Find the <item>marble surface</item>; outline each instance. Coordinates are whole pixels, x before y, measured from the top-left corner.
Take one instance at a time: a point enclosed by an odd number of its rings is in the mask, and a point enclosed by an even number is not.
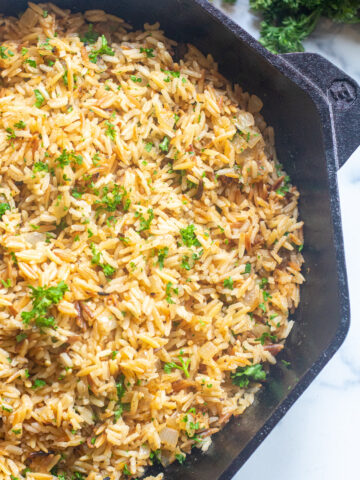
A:
[[[356,479],[360,478],[358,463],[359,451],[357,437],[360,430],[360,298],[359,292],[360,282],[360,250],[357,235],[360,231],[360,218],[354,206],[360,205],[360,147],[339,171],[338,176],[351,306],[352,321],[350,331],[343,345],[330,362],[236,475],[233,480],[256,480],[269,477],[278,480],[331,480]],[[325,19],[305,43],[306,51],[319,53],[340,67],[360,83],[360,25],[335,25]],[[258,38],[259,18],[249,10],[248,0],[237,0],[236,5],[230,5],[218,0],[214,0],[214,4],[230,16],[253,36]]]

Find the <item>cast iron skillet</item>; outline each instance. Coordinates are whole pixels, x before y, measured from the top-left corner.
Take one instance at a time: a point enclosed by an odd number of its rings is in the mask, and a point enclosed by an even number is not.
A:
[[[343,72],[319,55],[305,53],[274,56],[268,52],[248,34],[205,0],[53,0],[56,5],[76,11],[97,8],[121,16],[138,28],[144,23],[159,21],[169,37],[180,41],[193,43],[205,53],[211,53],[219,63],[220,71],[228,78],[239,83],[246,90],[259,96],[264,102],[263,112],[267,123],[275,127],[278,156],[301,193],[300,214],[305,223],[305,245],[304,249],[306,282],[302,289],[300,306],[293,316],[295,325],[281,358],[291,362],[291,368],[287,369],[281,362],[271,369],[271,374],[254,405],[240,417],[231,421],[222,431],[215,435],[213,445],[205,456],[196,448],[183,467],[176,463],[167,468],[166,478],[174,480],[229,480],[278,422],[342,344],[349,327],[349,304],[336,174],[338,169],[360,144],[360,87]],[[0,13],[16,15],[26,8],[26,0],[0,0]]]

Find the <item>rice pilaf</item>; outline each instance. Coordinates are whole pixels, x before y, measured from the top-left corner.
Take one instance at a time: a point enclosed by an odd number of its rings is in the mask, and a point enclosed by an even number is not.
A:
[[[1,79],[0,102],[0,242],[2,257],[0,268],[0,393],[2,421],[0,425],[0,479],[114,480],[142,476],[149,464],[183,462],[193,446],[206,451],[213,435],[234,415],[240,415],[252,402],[292,327],[289,316],[299,304],[303,242],[302,222],[298,220],[298,192],[276,159],[273,128],[267,127],[261,115],[262,101],[223,78],[211,56],[205,56],[191,45],[178,45],[164,36],[158,24],[145,26],[143,31],[135,31],[121,19],[99,10],[73,14],[52,4],[30,5],[20,18],[0,18],[0,57]]]

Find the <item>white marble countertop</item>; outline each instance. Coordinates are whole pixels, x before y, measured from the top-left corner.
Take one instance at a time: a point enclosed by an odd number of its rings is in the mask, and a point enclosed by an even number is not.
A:
[[[352,324],[349,333],[343,345],[315,380],[236,475],[233,480],[256,480],[273,476],[278,480],[331,480],[356,479],[360,478],[358,462],[359,450],[357,438],[360,430],[360,306],[359,296],[360,278],[360,251],[357,235],[360,231],[360,218],[355,209],[360,203],[360,147],[339,171],[338,177],[351,305]],[[335,25],[328,21],[323,21],[305,44],[306,51],[319,53],[341,68],[360,83],[360,25]],[[259,18],[250,11],[248,0],[237,0],[235,5],[226,4],[219,0],[214,0],[213,4],[219,7],[252,35],[258,39]]]

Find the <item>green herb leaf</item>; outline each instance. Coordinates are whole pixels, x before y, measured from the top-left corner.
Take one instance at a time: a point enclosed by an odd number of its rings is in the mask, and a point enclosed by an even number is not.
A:
[[[112,139],[110,140],[115,140],[115,136],[116,134],[115,129],[115,125],[108,121],[105,122],[107,128],[105,132],[106,135]]]
[[[163,269],[164,265],[164,259],[167,257],[169,249],[167,248],[169,247],[165,247],[161,249],[159,249],[158,254],[158,262],[160,270]]]
[[[81,155],[76,155],[74,151],[70,152],[69,152],[65,149],[64,148],[61,154],[58,158],[54,159],[59,165],[62,169],[63,168],[71,163],[78,165],[82,165],[83,161],[83,159]]]
[[[45,100],[45,99],[41,93],[38,89],[35,89],[34,92],[36,100],[35,105],[37,108],[41,108]]]
[[[83,192],[79,192],[77,189],[73,189],[71,193],[73,197],[77,199],[81,199],[82,198]]]
[[[5,411],[9,413],[12,413],[13,409],[8,407],[5,407],[3,404],[1,407],[3,411]]]
[[[26,123],[24,121],[20,120],[20,121],[14,124],[14,127],[20,130],[25,129],[26,127]]]
[[[186,455],[182,454],[175,454],[175,457],[178,462],[182,465],[185,461],[186,457]]]
[[[34,389],[40,388],[44,386],[46,386],[46,382],[44,380],[40,379],[35,379],[33,383],[31,388]]]
[[[140,53],[145,53],[148,59],[149,58],[155,57],[154,53],[153,55],[153,50],[155,49],[151,48],[145,48],[141,47],[140,49]]]
[[[264,345],[267,338],[273,342],[277,342],[277,336],[275,335],[273,335],[268,332],[264,332],[261,336],[261,337],[255,339],[256,341],[260,341],[261,345]]]
[[[177,369],[182,370],[187,378],[190,376],[189,371],[190,359],[185,359],[184,360],[182,351],[181,350],[179,356],[178,354],[178,358],[180,361],[180,365],[174,362],[169,362],[164,364],[164,370],[166,374],[171,373],[172,369]]]
[[[164,152],[164,153],[168,153],[169,149],[169,145],[170,141],[169,137],[165,136],[161,142],[160,142],[159,146],[160,150]]]
[[[107,278],[113,276],[116,270],[115,268],[108,264],[102,264],[101,267],[103,271],[104,274]]]
[[[99,211],[104,209],[109,212],[113,212],[118,210],[121,206],[124,212],[128,211],[131,203],[129,198],[129,194],[123,186],[114,185],[112,191],[108,186],[104,187],[102,191],[102,195],[101,199],[94,202],[99,205],[97,210]]]
[[[98,50],[94,50],[89,54],[89,58],[90,62],[95,63],[97,62],[98,58],[98,56],[105,55],[113,56],[115,55],[115,51],[111,49],[108,45],[106,37],[103,35],[101,35],[101,46]]]
[[[0,218],[1,220],[6,211],[10,210],[10,206],[9,203],[5,202],[1,203],[0,204]]]
[[[31,291],[32,307],[31,311],[22,312],[21,315],[24,323],[28,325],[31,320],[39,327],[53,327],[55,324],[55,318],[47,316],[48,310],[54,305],[58,304],[62,299],[65,292],[70,290],[63,280],[55,287],[37,287],[30,286]]]
[[[93,29],[93,25],[94,24],[90,23],[88,29],[88,31],[81,37],[80,38],[81,42],[90,44],[94,44],[97,40],[99,36],[99,34],[95,31]]]
[[[134,76],[136,75],[130,75],[130,79],[135,83],[141,83],[142,81],[143,80],[139,77]]]
[[[152,221],[154,218],[153,208],[152,210],[151,208],[147,210],[148,216],[147,220],[143,215],[141,212],[138,216],[140,221],[140,226],[138,232],[139,233],[143,231],[145,231],[149,229]]]
[[[48,164],[42,161],[37,161],[39,162],[35,162],[33,166],[33,171],[34,173],[42,171],[49,172],[49,168]]]
[[[153,143],[149,142],[147,143],[146,143],[145,147],[144,147],[147,152],[150,152],[153,146]]]
[[[230,288],[228,289],[233,290],[234,286],[233,288],[233,279],[230,277],[229,277],[225,279],[223,283],[225,288]]]
[[[22,333],[21,333],[17,335],[16,336],[16,341],[19,343],[26,339],[27,338],[27,334],[24,332]]]
[[[13,129],[9,127],[7,128],[6,129],[7,134],[8,132],[7,139],[8,141],[12,141],[11,140],[16,138],[16,133],[15,135],[14,129]]]
[[[244,272],[242,273],[247,274],[251,273],[251,263],[246,263]]]
[[[266,379],[266,373],[263,369],[262,364],[257,364],[244,367],[238,367],[235,373],[232,373],[230,376],[233,384],[243,388],[247,387],[251,381],[262,381]]]
[[[37,66],[36,61],[31,59],[26,59],[24,62],[24,63],[29,64],[32,68],[36,68]]]
[[[201,245],[195,234],[195,227],[192,223],[187,227],[179,230],[182,238],[183,244],[188,247],[197,246],[201,246]]]

